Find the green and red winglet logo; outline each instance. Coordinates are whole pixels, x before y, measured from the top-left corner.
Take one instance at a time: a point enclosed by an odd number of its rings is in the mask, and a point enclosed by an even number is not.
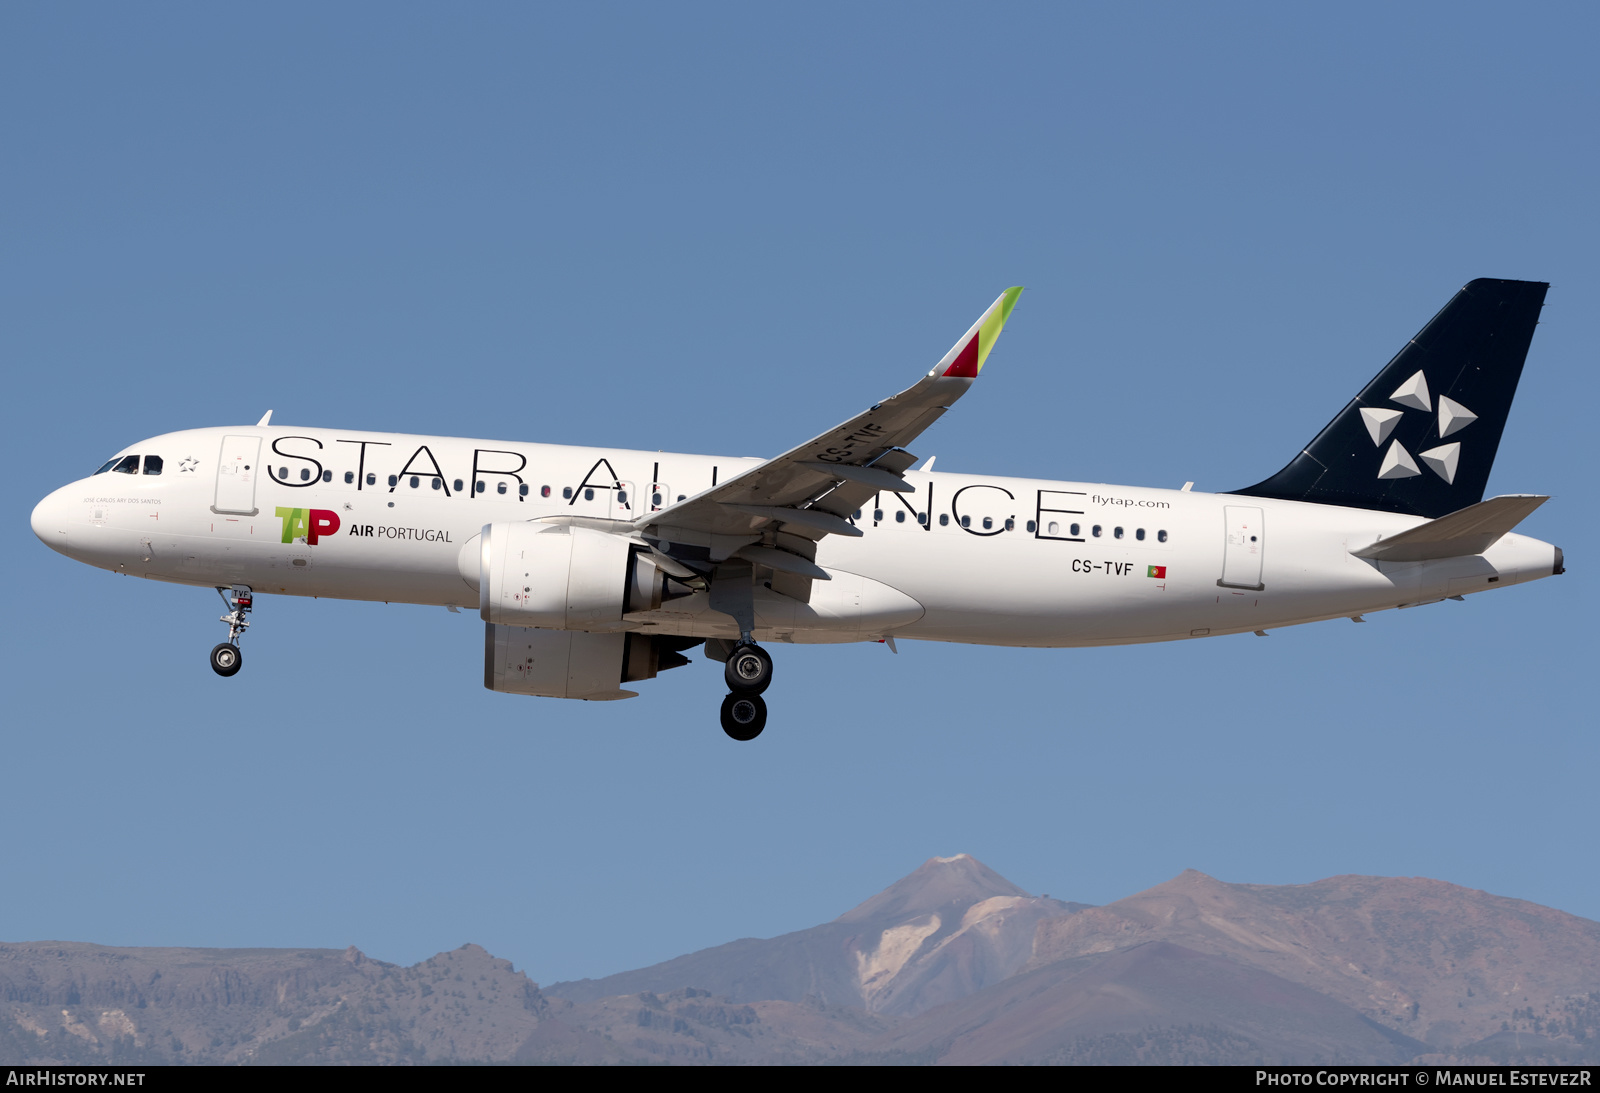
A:
[[[338,516],[333,510],[278,507],[275,513],[282,521],[281,543],[287,544],[302,538],[308,545],[317,545],[320,537],[335,534],[341,526]]]
[[[1023,290],[1021,286],[1007,288],[932,371],[945,377],[964,378],[976,378]]]

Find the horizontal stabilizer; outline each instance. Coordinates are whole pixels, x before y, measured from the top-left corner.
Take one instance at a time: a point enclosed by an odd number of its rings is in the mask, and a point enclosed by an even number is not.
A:
[[[1550,498],[1540,495],[1502,495],[1467,507],[1352,552],[1355,557],[1384,562],[1422,561],[1481,554]]]

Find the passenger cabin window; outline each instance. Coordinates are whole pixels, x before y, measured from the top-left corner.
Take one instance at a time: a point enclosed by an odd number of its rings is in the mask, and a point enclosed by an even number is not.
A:
[[[591,488],[585,488],[584,493],[584,500],[591,501],[594,499],[594,490]]]
[[[1145,540],[1146,534],[1145,529],[1140,528],[1136,530],[1135,535],[1136,540],[1141,541]]]
[[[154,455],[145,455],[143,462],[143,474],[148,475],[161,475],[163,468],[163,461],[162,457]]]
[[[1076,537],[1080,535],[1081,528],[1079,524],[1074,523],[1070,525],[1070,532],[1071,536]]]
[[[507,484],[503,481],[497,483],[497,494],[503,495],[507,493]]]
[[[986,530],[992,529],[993,525],[993,519],[986,516],[982,518],[982,527]]]
[[[573,491],[571,487],[563,487],[562,495],[564,499],[571,499],[573,495]]]
[[[527,497],[531,488],[526,484],[521,484],[518,489],[519,497]]]
[[[627,506],[628,502],[627,497],[627,492],[624,490],[617,490],[617,503],[623,506]]]
[[[1014,518],[1008,517],[1005,522],[1005,531],[1013,531],[1015,527],[1015,523]]]
[[[1099,524],[1092,527],[1092,537],[1101,537],[1102,533],[1102,528]]]
[[[662,494],[656,491],[652,496],[651,504],[654,506],[661,506],[663,499]],[[545,492],[548,493],[548,488]]]
[[[309,481],[311,478],[311,471],[307,468],[302,468],[300,472],[300,477],[302,481]]]
[[[939,521],[940,526],[948,526],[949,522],[949,514],[940,514]]]
[[[388,484],[392,490],[398,483],[398,476],[394,475],[390,475],[388,478]]]
[[[486,483],[480,480],[475,482],[475,492],[480,494],[486,491]]]
[[[113,473],[138,474],[140,465],[140,457],[136,455],[129,455],[118,461],[112,469]]]
[[[873,513],[873,519],[875,523],[883,521],[884,515],[882,509],[875,509]]]
[[[453,481],[453,489],[458,493],[462,491],[464,487],[464,481],[458,478]]]
[[[971,522],[970,516],[960,516],[960,526],[964,528],[970,528]]]
[[[344,475],[344,480],[345,484],[353,484],[355,481],[355,472],[346,471]]]
[[[325,470],[322,475],[322,481],[325,483],[331,483],[333,476],[333,472],[330,470]]]
[[[1166,530],[1158,530],[1157,537],[1158,541],[1164,543],[1168,541],[1168,534]]]
[[[1025,526],[1027,531],[1031,533],[1036,531],[1036,522],[1032,520],[1027,521]]]
[[[895,516],[896,523],[904,523],[906,519],[906,514],[904,510],[897,510]]]
[[[376,475],[371,472],[366,473],[365,481],[366,485],[371,486],[376,484]]]
[[[541,487],[541,498],[550,498],[552,490],[548,484]]]
[[[410,476],[409,481],[409,486],[414,489],[419,487],[420,483],[420,479],[419,476]]]
[[[1115,539],[1122,539],[1124,536],[1124,530],[1121,526],[1114,528],[1113,535]]]
[[[442,479],[435,477],[431,479],[431,488],[435,490],[441,489],[443,485]]]

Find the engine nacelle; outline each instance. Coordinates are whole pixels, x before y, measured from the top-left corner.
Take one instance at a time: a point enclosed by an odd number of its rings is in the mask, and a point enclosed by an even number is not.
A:
[[[570,525],[529,522],[486,525],[479,536],[477,578],[481,616],[486,622],[506,626],[585,631],[600,633],[621,629],[625,613],[654,610],[661,605],[666,576],[650,561],[649,551],[618,535]]]
[[[495,691],[540,696],[604,701],[632,697],[637,693],[621,689],[621,683],[653,678],[658,672],[689,663],[678,651],[699,643],[699,639],[629,633],[595,633],[539,629],[491,624],[486,625],[485,660],[485,687]]]

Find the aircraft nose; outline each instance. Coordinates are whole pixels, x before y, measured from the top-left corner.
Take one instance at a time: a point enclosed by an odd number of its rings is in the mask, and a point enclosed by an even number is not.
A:
[[[46,545],[63,554],[67,552],[68,505],[67,495],[71,487],[65,487],[49,494],[36,505],[31,516],[31,526],[35,535]]]

